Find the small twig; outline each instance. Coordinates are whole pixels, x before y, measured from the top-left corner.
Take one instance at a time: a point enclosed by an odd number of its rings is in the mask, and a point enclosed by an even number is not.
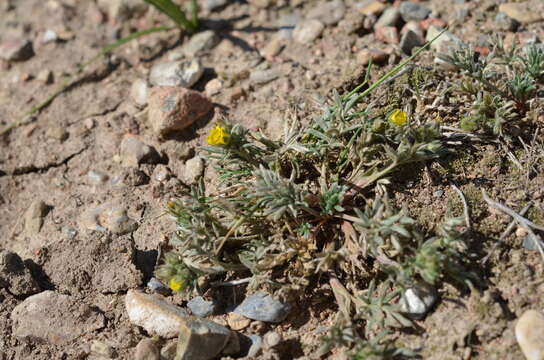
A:
[[[469,208],[465,197],[463,193],[457,186],[452,183],[451,182],[451,187],[456,191],[460,198],[463,204],[464,210],[464,216],[466,225],[469,230],[471,230],[471,225],[470,221]]]
[[[221,281],[213,282],[209,285],[212,287],[232,286],[248,283],[250,282],[252,278],[250,277],[248,278],[246,278],[237,280],[227,281],[225,282]]]
[[[512,217],[518,224],[520,226],[526,230],[540,253],[544,261],[544,251],[542,243],[534,232],[533,229],[544,231],[544,227],[535,224],[506,206],[500,203],[494,201],[489,198],[483,188],[482,191],[483,199],[487,202],[489,206],[495,209],[503,212]]]
[[[516,220],[512,220],[508,226],[505,230],[501,235],[499,239],[493,246],[489,253],[482,260],[482,264],[486,264],[486,263],[491,256],[496,250],[498,246],[502,244],[510,234],[514,228],[516,224]],[[519,213],[519,215],[524,216],[525,214],[529,209],[532,205],[532,202],[529,202]]]

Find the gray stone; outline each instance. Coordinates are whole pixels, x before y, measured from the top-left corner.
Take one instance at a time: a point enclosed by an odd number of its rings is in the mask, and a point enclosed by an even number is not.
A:
[[[212,315],[216,311],[217,305],[214,301],[209,301],[205,300],[202,296],[199,296],[194,298],[188,302],[187,306],[191,311],[195,315],[199,317],[206,317]]]
[[[405,22],[412,21],[412,20],[416,21],[420,21],[426,19],[431,12],[427,7],[420,3],[415,3],[408,1],[403,1],[400,5],[399,9],[401,16]]]
[[[13,335],[23,341],[40,342],[46,342],[57,345],[61,345],[77,339],[84,334],[88,334],[105,326],[105,320],[103,315],[87,305],[82,303],[77,299],[70,296],[61,294],[51,291],[46,291],[29,297],[14,308],[11,314],[11,318],[13,322]]]
[[[129,290],[125,298],[125,304],[130,322],[145,329],[148,333],[160,336],[164,338],[172,338],[177,336],[180,328],[188,317],[187,313],[184,309],[166,302],[163,297],[156,295],[150,295],[134,290]]]
[[[32,275],[30,271],[19,256],[18,254],[7,250],[0,250],[0,288],[5,288],[12,294],[17,296],[34,294],[40,291],[40,287]]]
[[[213,11],[220,8],[224,6],[228,3],[228,0],[206,0],[204,3],[204,7],[210,11]]]
[[[510,31],[516,31],[516,29],[520,26],[519,22],[511,18],[507,15],[501,12],[499,12],[495,17],[494,22],[495,20],[495,27],[497,30]]]
[[[162,164],[158,164],[154,169],[152,175],[152,179],[160,182],[164,182],[169,180],[171,176],[171,172],[170,171],[166,166]]]
[[[293,37],[293,32],[296,26],[301,22],[301,18],[299,14],[295,13],[289,13],[281,16],[278,20],[277,25],[280,29],[277,34],[277,38],[281,40],[291,40]]]
[[[218,36],[211,30],[208,30],[192,35],[188,43],[182,47],[182,54],[188,58],[193,58],[198,55],[204,52],[212,49],[218,44],[219,40]]]
[[[306,16],[309,19],[316,19],[320,21],[326,25],[333,25],[337,23],[342,20],[345,14],[346,10],[344,3],[340,0],[333,0],[333,1],[322,3],[316,6],[309,10]]]
[[[131,98],[136,105],[142,107],[147,105],[148,85],[146,81],[142,79],[136,79],[133,83],[131,87],[130,94]]]
[[[118,22],[122,22],[128,20],[133,17],[140,17],[144,15],[148,9],[148,5],[144,2],[137,0],[98,0],[98,5],[102,10],[106,12],[111,20]]]
[[[98,207],[87,210],[81,215],[80,222],[81,226],[89,230],[102,231],[110,231],[115,234],[120,235],[130,233],[136,230],[139,224],[128,216],[126,208],[122,205],[114,203],[106,203]]]
[[[263,84],[267,83],[276,79],[280,76],[280,72],[276,69],[269,69],[267,70],[255,70],[251,72],[250,77],[250,82],[254,83],[255,84]]]
[[[48,207],[42,200],[34,200],[28,208],[25,213],[25,229],[28,234],[35,234],[40,231],[43,224],[43,219],[47,213]]]
[[[424,318],[427,313],[433,306],[437,299],[436,291],[432,286],[425,283],[421,283],[406,290],[400,301],[401,311],[409,317],[413,319],[420,320]]]
[[[160,158],[154,147],[146,144],[136,136],[128,134],[122,139],[120,146],[120,155],[123,167],[138,167],[142,163],[155,164]]]
[[[167,295],[171,292],[169,288],[164,284],[156,278],[152,277],[147,284],[147,288],[152,292],[157,293],[163,295]]]
[[[151,339],[145,338],[138,343],[136,347],[134,356],[134,360],[160,360],[160,353],[155,341]]]
[[[527,235],[523,237],[523,242],[522,244],[523,248],[528,249],[526,250],[534,251],[538,250],[538,247],[536,243],[534,242],[532,237],[528,235]],[[544,245],[542,241],[538,235],[537,236],[538,240],[539,240],[541,245],[544,247]]]
[[[273,348],[280,344],[282,340],[282,336],[276,332],[275,331],[271,331],[265,334],[263,339],[264,347],[268,349]]]
[[[109,179],[109,175],[99,170],[90,170],[87,174],[87,176],[89,184],[94,185],[102,185],[106,183]]]
[[[204,170],[204,160],[199,156],[195,156],[185,162],[185,163],[178,172],[178,177],[183,183],[187,185],[191,185],[197,183],[199,179],[203,176]]]
[[[176,86],[186,88],[192,87],[201,77],[204,71],[203,67],[198,60],[193,60],[191,61],[186,60],[182,61],[176,61],[156,64],[151,69],[149,76],[149,82],[155,86]]]
[[[56,32],[52,30],[48,29],[46,30],[45,30],[42,36],[42,43],[45,43],[54,42],[58,40],[58,36]]]
[[[263,346],[263,342],[261,337],[257,335],[249,335],[249,339],[251,340],[251,344],[247,354],[247,357],[252,358],[258,356],[261,351]]]
[[[178,343],[176,353],[176,360],[206,360],[214,358],[221,353],[227,344],[231,336],[230,330],[214,322],[202,319],[196,319],[192,320],[186,320],[179,329]]]
[[[240,305],[238,305],[234,310],[234,312],[253,320],[256,320],[275,323],[280,322],[287,316],[290,310],[290,306],[277,300],[276,300],[269,295],[264,293],[258,293],[247,297]]]
[[[110,359],[114,357],[115,353],[115,351],[113,347],[103,342],[97,340],[93,340],[90,346],[90,350],[91,354],[99,356],[102,358]]]
[[[399,46],[403,53],[407,55],[411,55],[413,49],[416,47],[422,46],[424,44],[424,40],[415,32],[411,30],[407,30],[402,36],[400,41]]]
[[[77,229],[74,228],[69,226],[65,226],[67,227],[63,227],[62,231],[65,237],[70,240],[75,238],[76,237],[78,233]]]
[[[293,39],[297,42],[304,44],[308,44],[312,42],[320,36],[324,29],[324,25],[321,21],[314,19],[306,20],[301,22],[297,25],[293,31]]]
[[[28,59],[34,55],[33,47],[32,46],[32,42],[28,40],[19,38],[8,38],[0,43],[0,58],[9,61],[23,61]]]
[[[540,311],[534,310],[526,310],[518,320],[515,327],[515,333],[517,341],[524,355],[527,360],[544,360],[544,316]]]
[[[400,19],[400,12],[398,8],[392,7],[390,7],[385,10],[377,21],[375,25],[375,28],[386,26],[396,26],[398,23]]]

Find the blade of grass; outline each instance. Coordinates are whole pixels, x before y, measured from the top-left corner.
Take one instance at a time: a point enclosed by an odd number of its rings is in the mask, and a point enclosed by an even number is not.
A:
[[[190,21],[186,16],[184,11],[177,5],[170,0],[143,0],[147,3],[155,7],[161,12],[173,20],[179,27],[183,28],[188,31],[192,31],[196,30],[198,24],[197,20],[195,23],[196,14],[197,10],[192,10],[190,15],[194,18]]]

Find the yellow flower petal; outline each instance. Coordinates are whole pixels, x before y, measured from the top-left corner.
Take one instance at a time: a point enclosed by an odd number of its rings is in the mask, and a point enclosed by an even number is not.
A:
[[[208,144],[217,146],[218,145],[226,145],[228,144],[229,136],[230,136],[226,130],[222,127],[218,126],[216,126],[211,129],[207,139]]]
[[[406,112],[397,109],[390,115],[389,119],[392,123],[398,126],[402,126],[406,124],[407,122],[407,116]]]
[[[180,290],[182,287],[182,283],[174,278],[171,278],[169,282],[169,287],[172,291],[176,292]]]

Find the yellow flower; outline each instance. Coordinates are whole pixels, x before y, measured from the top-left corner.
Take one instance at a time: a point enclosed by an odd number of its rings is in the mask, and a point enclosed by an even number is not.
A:
[[[407,113],[401,110],[397,109],[389,116],[389,120],[394,124],[398,126],[402,126],[406,124],[407,122]]]
[[[229,140],[230,135],[228,133],[223,127],[219,126],[216,126],[211,129],[208,138],[207,136],[207,141],[209,145],[227,145]]]
[[[177,292],[181,289],[183,284],[175,278],[174,277],[170,279],[169,283],[169,287],[172,291]]]

